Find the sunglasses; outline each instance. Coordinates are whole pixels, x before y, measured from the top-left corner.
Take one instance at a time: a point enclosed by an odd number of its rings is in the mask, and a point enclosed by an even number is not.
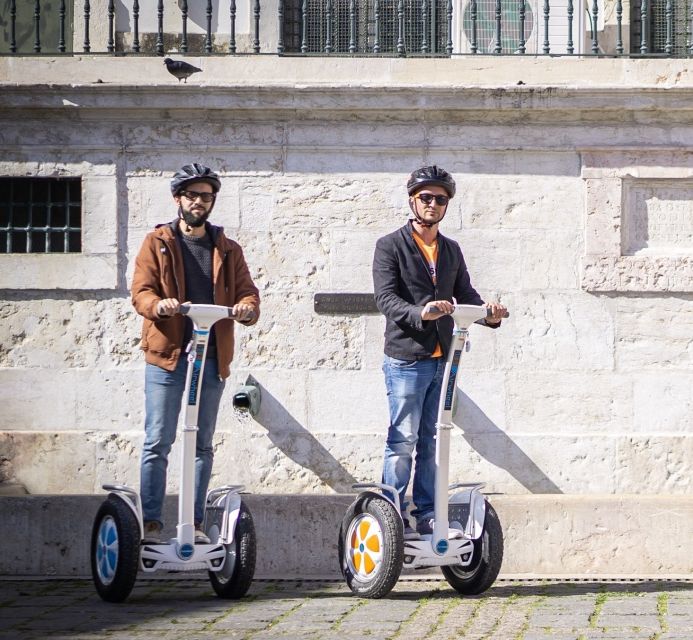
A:
[[[199,198],[204,203],[210,203],[215,200],[216,194],[209,192],[199,192],[186,190],[182,190],[178,194],[193,202]]]
[[[425,204],[430,204],[434,199],[438,206],[443,206],[448,204],[450,199],[448,195],[437,195],[422,193],[424,194],[418,194],[413,197],[419,200]]]

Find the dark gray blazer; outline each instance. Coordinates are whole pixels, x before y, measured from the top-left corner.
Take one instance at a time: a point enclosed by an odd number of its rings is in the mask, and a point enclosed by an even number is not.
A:
[[[379,239],[376,245],[373,264],[374,295],[377,307],[386,317],[386,325],[384,353],[391,357],[406,360],[418,360],[429,358],[433,353],[439,341],[446,356],[451,342],[453,322],[449,315],[434,321],[422,321],[421,316],[422,309],[429,301],[455,298],[458,304],[483,305],[483,300],[472,286],[460,247],[455,241],[438,234],[437,284],[434,284],[424,257],[412,236],[411,221],[403,227]]]

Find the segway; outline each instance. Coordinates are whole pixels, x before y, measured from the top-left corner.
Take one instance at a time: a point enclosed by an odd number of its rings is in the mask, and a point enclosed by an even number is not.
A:
[[[188,356],[188,366],[184,395],[186,406],[181,432],[182,444],[178,523],[176,537],[158,544],[143,543],[143,515],[139,493],[127,486],[107,484],[102,487],[110,493],[98,510],[92,530],[91,545],[91,570],[97,593],[108,602],[123,602],[133,589],[138,570],[148,573],[162,570],[175,571],[192,571],[207,570],[212,586],[219,597],[234,599],[242,597],[250,587],[255,570],[256,540],[252,517],[240,494],[245,488],[230,485],[211,490],[207,493],[203,529],[210,540],[210,544],[194,544],[194,477],[198,411],[209,335],[212,325],[222,318],[233,318],[232,309],[224,306],[196,304],[182,304],[179,311],[193,320],[193,334]]]
[[[338,545],[340,567],[347,584],[354,594],[367,598],[380,598],[386,596],[398,581],[403,567],[418,569],[439,566],[449,584],[461,594],[472,595],[482,593],[492,585],[500,571],[503,555],[503,531],[495,510],[482,493],[483,483],[448,485],[450,444],[458,368],[463,350],[470,351],[468,325],[492,315],[485,306],[455,305],[453,337],[445,367],[436,430],[434,517],[433,533],[418,536],[414,539],[404,539],[404,528],[397,491],[394,487],[379,483],[361,483],[353,485],[354,489],[363,490],[347,510],[340,529]],[[449,497],[448,492],[456,489],[464,489]]]

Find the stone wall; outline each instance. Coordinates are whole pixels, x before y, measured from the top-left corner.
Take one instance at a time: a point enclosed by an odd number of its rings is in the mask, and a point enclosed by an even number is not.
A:
[[[167,184],[174,169],[195,159],[220,170],[224,185],[212,218],[241,243],[262,297],[262,319],[251,329],[239,327],[238,353],[218,422],[214,483],[240,482],[256,493],[348,491],[352,482],[378,478],[387,418],[381,363],[383,319],[376,315],[316,315],[313,294],[328,291],[372,292],[370,268],[375,240],[406,221],[405,176],[423,163],[437,163],[453,173],[460,187],[441,229],[461,244],[476,287],[485,299],[500,299],[513,313],[499,331],[472,329],[473,350],[464,360],[452,448],[451,479],[487,481],[489,490],[511,493],[691,493],[693,376],[693,152],[693,83],[683,61],[507,59],[423,61],[345,59],[332,61],[261,58],[203,59],[199,82],[179,86],[156,59],[0,59],[0,175],[71,175],[83,177],[85,226],[83,255],[0,255],[0,384],[4,397],[0,437],[0,481],[24,484],[30,493],[94,493],[104,481],[138,485],[138,456],[142,437],[143,363],[138,347],[140,322],[128,300],[134,255],[148,229],[175,216]],[[262,408],[256,420],[234,413],[230,391],[250,374],[262,385]],[[177,485],[176,456],[171,465],[171,489]]]

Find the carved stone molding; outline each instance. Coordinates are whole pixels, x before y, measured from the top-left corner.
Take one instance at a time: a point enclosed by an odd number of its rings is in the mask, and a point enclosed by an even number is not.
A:
[[[583,154],[582,177],[584,181],[586,214],[585,254],[582,261],[581,282],[584,290],[599,292],[693,292],[693,152],[655,150],[643,151],[591,152]]]

